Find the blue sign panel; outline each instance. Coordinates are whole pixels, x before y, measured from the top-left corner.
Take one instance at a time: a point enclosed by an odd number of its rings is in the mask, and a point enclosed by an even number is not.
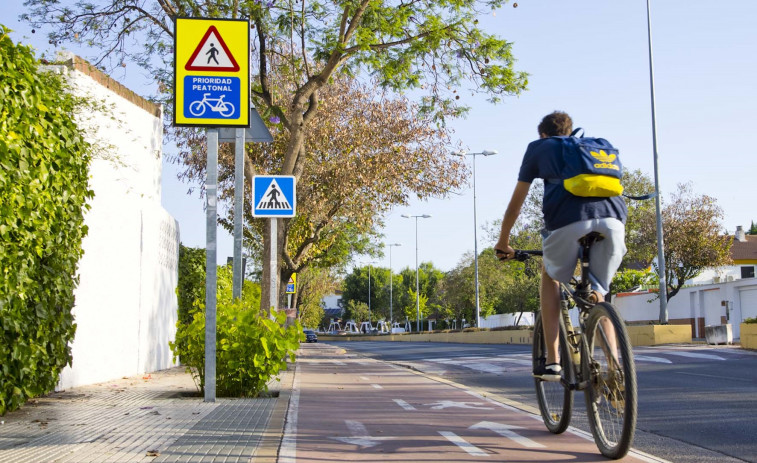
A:
[[[240,119],[240,110],[238,103],[240,99],[240,79],[236,77],[202,76],[187,75],[184,79],[184,117],[189,118]]]
[[[296,202],[295,181],[294,176],[255,176],[253,179],[253,197],[252,201],[254,217],[295,217]]]

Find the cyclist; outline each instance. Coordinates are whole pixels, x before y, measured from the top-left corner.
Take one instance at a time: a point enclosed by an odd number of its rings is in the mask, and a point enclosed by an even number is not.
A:
[[[542,231],[543,244],[543,263],[540,286],[542,315],[547,353],[546,363],[534,369],[533,376],[548,381],[560,381],[561,375],[558,354],[558,340],[560,305],[560,282],[569,282],[574,273],[580,249],[579,238],[595,230],[605,238],[597,243],[591,249],[590,276],[592,287],[591,302],[601,302],[608,291],[610,282],[626,251],[624,241],[627,210],[623,197],[581,197],[571,194],[560,184],[544,181],[543,211],[545,227]],[[561,141],[554,137],[570,136],[572,129],[572,120],[567,113],[556,111],[544,117],[538,127],[539,139],[529,144],[523,159],[515,188],[503,218],[500,235],[494,250],[500,260],[514,258],[514,251],[510,244],[510,233],[535,178],[550,179],[559,178],[564,164]]]

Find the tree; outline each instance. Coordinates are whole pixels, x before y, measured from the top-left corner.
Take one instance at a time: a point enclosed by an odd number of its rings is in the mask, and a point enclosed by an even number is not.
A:
[[[625,227],[627,252],[621,264],[621,270],[631,268],[648,267],[657,254],[657,237],[656,230],[648,225],[656,223],[655,203],[651,200],[634,200],[626,199],[628,214]],[[654,191],[654,181],[638,169],[633,171],[624,171],[622,181],[625,194],[632,196],[640,196]]]
[[[434,268],[432,263],[425,262],[418,265],[418,292],[416,292],[416,270],[407,267],[400,271],[399,277],[394,276],[394,318],[401,321],[400,313],[404,313],[408,319],[413,320],[417,319],[419,305],[421,320],[431,314],[442,310],[441,290],[445,276],[441,270]]]
[[[753,221],[752,220],[750,228],[748,232],[749,235],[757,235],[757,224]]]
[[[352,273],[345,277],[342,287],[342,302],[348,306],[352,301],[366,304],[366,309],[370,308],[371,322],[389,318],[389,270],[384,268],[373,266],[364,266],[353,269]],[[370,292],[370,304],[368,297]]]
[[[303,326],[308,327],[318,327],[325,315],[321,302],[324,296],[333,292],[338,288],[339,284],[336,278],[328,269],[309,268],[304,271],[297,274],[297,292],[295,296],[295,306],[297,307],[300,321]]]
[[[731,237],[721,234],[722,229],[720,223],[723,213],[715,198],[705,195],[698,196],[693,191],[692,184],[678,184],[678,190],[672,195],[670,203],[665,205],[662,212],[664,245],[664,251],[666,263],[665,274],[667,282],[667,296],[668,300],[675,296],[689,279],[696,277],[706,268],[723,266],[731,263],[730,253]],[[653,221],[648,227],[655,226]]]
[[[355,300],[350,300],[345,306],[344,320],[353,320],[358,324],[364,321],[368,321],[369,317],[369,313],[368,306],[366,303]]]
[[[120,64],[130,59],[147,69],[159,82],[165,98],[169,100],[173,81],[170,67],[173,36],[170,18],[178,16],[250,18],[256,34],[255,53],[256,76],[251,90],[255,105],[280,123],[284,138],[273,169],[267,172],[307,178],[308,141],[320,112],[323,93],[336,82],[339,73],[372,75],[381,87],[395,91],[414,90],[423,92],[419,113],[440,121],[463,114],[465,110],[458,93],[468,81],[472,91],[484,91],[495,101],[506,95],[518,94],[527,86],[526,74],[514,71],[511,44],[479,29],[477,17],[479,7],[490,9],[502,6],[505,0],[425,0],[394,4],[382,0],[300,1],[253,1],[215,2],[156,0],[153,4],[140,0],[115,0],[99,6],[78,0],[71,9],[61,6],[57,0],[26,0],[30,13],[24,17],[34,25],[53,27],[49,36],[52,43],[73,41],[99,45],[103,50],[95,60],[97,64]],[[297,270],[296,262],[287,260],[288,233],[293,232],[288,220],[281,219],[277,253],[290,272]],[[303,225],[301,230],[310,240],[317,239],[319,220]],[[270,269],[264,260],[263,271],[263,289],[269,289]],[[432,183],[435,179],[422,169],[414,172],[422,182]],[[130,47],[129,40],[143,44],[143,48]],[[190,152],[196,157],[200,150],[193,148]],[[445,187],[443,179],[435,190]],[[344,153],[324,153],[330,157]],[[269,244],[264,231],[264,247]],[[355,197],[352,189],[346,197]]]

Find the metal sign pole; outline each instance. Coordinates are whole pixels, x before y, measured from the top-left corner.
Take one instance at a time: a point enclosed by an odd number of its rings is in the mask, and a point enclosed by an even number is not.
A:
[[[215,402],[216,394],[216,323],[217,283],[217,206],[218,144],[218,130],[210,127],[207,131],[207,152],[206,209],[206,287],[205,340],[205,375],[204,402]]]
[[[277,218],[270,218],[270,259],[269,263],[270,273],[270,310],[271,314],[278,309],[278,291],[277,287],[278,277],[277,240]]]
[[[234,213],[234,221],[233,278],[232,297],[235,299],[241,299],[243,279],[242,258],[243,227],[244,183],[244,162],[245,128],[236,128],[235,141],[235,168]]]
[[[653,147],[654,172],[655,190],[656,223],[658,255],[659,297],[659,320],[661,324],[668,324],[667,296],[666,267],[664,248],[663,229],[661,211],[661,195],[659,183],[658,151],[657,140],[656,116],[653,59],[652,46],[651,23],[650,7],[649,0],[647,0],[647,14],[648,36],[649,60],[650,82],[651,109],[652,123]]]

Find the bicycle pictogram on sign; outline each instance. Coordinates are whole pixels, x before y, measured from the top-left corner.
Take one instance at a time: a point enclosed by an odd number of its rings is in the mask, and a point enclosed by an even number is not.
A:
[[[218,118],[219,116],[223,118],[234,119],[239,117],[239,109],[230,101],[238,101],[240,89],[240,79],[233,77],[187,76],[185,80],[185,116],[191,118]]]
[[[200,117],[206,112],[206,107],[212,111],[218,113],[224,117],[228,117],[234,114],[235,109],[232,103],[224,101],[225,95],[221,94],[219,98],[209,98],[211,93],[205,93],[202,100],[193,101],[189,106],[190,113],[194,116]]]

